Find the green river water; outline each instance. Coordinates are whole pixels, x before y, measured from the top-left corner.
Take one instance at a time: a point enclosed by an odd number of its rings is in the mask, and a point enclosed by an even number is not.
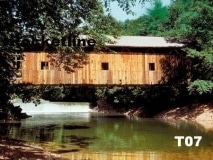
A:
[[[46,104],[50,108],[53,106],[49,111],[41,112],[45,107],[41,105],[41,108],[37,107],[37,112],[32,113],[32,117],[21,121],[21,123],[16,123],[8,125],[4,123],[1,123],[1,128],[10,129],[9,137],[26,141],[30,143],[38,144],[53,152],[60,154],[68,159],[83,160],[97,159],[116,160],[133,160],[137,159],[152,160],[167,160],[178,159],[182,160],[187,159],[207,159],[205,160],[213,159],[213,132],[206,130],[199,125],[181,121],[166,121],[158,119],[152,119],[134,118],[130,119],[124,116],[116,115],[104,114],[89,112],[89,109],[84,107],[76,112],[66,109],[70,104],[63,104],[65,112],[52,112],[57,110],[56,104],[50,103]],[[198,147],[195,147],[195,140],[191,147],[184,146],[186,141],[182,140],[182,146],[178,147],[176,139],[173,138],[176,136],[203,136]],[[79,106],[84,106],[88,104],[71,104],[75,108]],[[4,134],[3,129],[0,134]],[[26,105],[24,109],[26,111]]]

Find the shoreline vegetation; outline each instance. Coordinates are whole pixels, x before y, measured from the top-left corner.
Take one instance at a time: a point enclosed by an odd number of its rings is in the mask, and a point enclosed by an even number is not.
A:
[[[34,105],[39,105],[41,99],[54,102],[89,102],[90,104],[89,108],[99,112],[110,113],[115,113],[124,114],[131,117],[138,117],[151,118],[155,117],[161,113],[168,111],[168,115],[170,115],[169,110],[173,110],[173,108],[180,108],[173,111],[179,113],[180,113],[186,117],[193,117],[192,110],[198,105],[207,105],[213,103],[213,93],[200,95],[198,94],[190,94],[188,90],[186,84],[169,85],[164,84],[148,85],[61,85],[42,85],[22,84],[18,84],[14,87],[15,93],[12,98],[14,99],[18,98],[25,102],[32,102],[36,104]],[[14,113],[21,111],[20,107],[14,107]],[[172,118],[176,119],[182,119],[173,115]],[[189,114],[188,116],[184,114]]]
[[[34,102],[36,106],[40,103],[40,99],[42,99],[54,102],[60,101],[61,102],[91,102],[90,108],[94,108],[98,106],[98,109],[105,110],[114,110],[117,112],[126,112],[130,109],[135,110],[141,107],[146,113],[145,117],[152,117],[157,114],[163,111],[170,109],[171,107],[188,106],[199,103],[206,103],[212,101],[213,93],[209,94],[202,95],[198,95],[190,94],[188,90],[186,84],[169,85],[164,84],[148,85],[41,85],[23,84],[19,84],[14,87],[15,93],[11,99],[20,98],[24,102]]]

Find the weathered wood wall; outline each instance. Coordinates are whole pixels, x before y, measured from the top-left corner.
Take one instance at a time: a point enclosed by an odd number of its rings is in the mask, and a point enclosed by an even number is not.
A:
[[[41,62],[49,61],[49,58],[47,57],[47,53],[42,52],[38,52],[34,53],[25,53],[24,61],[22,63],[22,76],[21,83],[46,84],[157,84],[162,76],[162,72],[161,68],[160,61],[166,54],[160,54],[145,52],[147,53],[134,52],[130,52],[108,53],[105,54],[91,53],[88,54],[89,58],[89,63],[82,68],[77,69],[75,73],[68,73],[62,69],[61,71],[49,63],[49,68],[47,69],[41,70]],[[102,70],[102,63],[108,63],[108,70]],[[155,67],[154,70],[150,70],[149,63],[154,63]]]

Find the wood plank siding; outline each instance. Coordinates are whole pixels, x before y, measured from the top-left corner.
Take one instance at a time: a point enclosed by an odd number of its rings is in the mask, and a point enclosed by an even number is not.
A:
[[[149,52],[145,53],[124,52],[114,53],[88,53],[88,64],[84,65],[83,68],[78,68],[75,72],[71,73],[67,73],[64,69],[59,69],[50,64],[50,60],[45,52],[40,52],[32,53],[26,52],[22,64],[22,76],[20,82],[24,83],[41,84],[157,84],[162,77],[162,73],[160,61],[166,55],[162,54],[150,53]]]
[[[184,46],[181,44],[168,42],[165,38],[161,37],[128,36],[121,36],[120,38],[115,40],[115,43],[106,45],[117,53],[112,52],[96,53],[92,50],[88,55],[88,64],[84,65],[83,68],[78,68],[75,72],[71,73],[67,73],[64,69],[59,69],[50,64],[50,60],[45,52],[24,52],[25,56],[22,62],[21,77],[17,78],[17,83],[47,84],[93,84],[97,85],[108,84],[136,85],[147,84],[158,84],[162,77],[163,73],[161,66],[161,59],[166,56],[173,55],[173,56],[178,54],[178,50]]]

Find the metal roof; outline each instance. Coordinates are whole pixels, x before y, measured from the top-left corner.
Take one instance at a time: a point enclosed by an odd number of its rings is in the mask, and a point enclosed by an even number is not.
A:
[[[179,47],[183,47],[184,45],[185,44],[170,42],[164,37],[159,37],[141,36],[121,36],[118,38],[114,38],[110,36],[109,38],[114,42],[112,43],[107,43],[105,44],[109,47],[127,47],[134,48],[138,47],[143,48],[160,48]]]

